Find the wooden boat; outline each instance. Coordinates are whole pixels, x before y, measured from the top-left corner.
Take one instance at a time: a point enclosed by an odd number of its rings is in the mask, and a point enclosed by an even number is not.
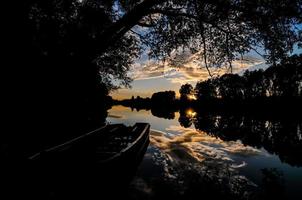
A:
[[[90,195],[92,196],[99,195],[103,196],[106,194],[114,195],[119,188],[126,188],[126,186],[132,179],[149,144],[149,137],[150,125],[146,123],[136,123],[133,127],[128,127],[121,124],[107,125],[78,137],[64,143],[37,153],[29,158],[30,171],[27,173],[29,177],[30,183],[25,186],[31,198],[44,199],[50,196],[65,199],[72,197],[76,197],[86,198]]]
[[[128,127],[122,124],[107,125],[78,137],[59,145],[42,151],[28,158],[33,161],[47,163],[51,165],[58,163],[62,166],[62,164],[91,164],[101,164],[103,165],[134,159],[139,156],[149,143],[149,137],[150,125],[147,123],[136,123],[133,127]]]

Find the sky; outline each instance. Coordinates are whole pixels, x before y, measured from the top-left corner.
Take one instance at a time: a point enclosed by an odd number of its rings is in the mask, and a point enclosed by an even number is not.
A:
[[[144,55],[134,63],[128,75],[134,80],[131,84],[132,88],[123,88],[113,91],[110,95],[115,99],[121,100],[122,99],[129,99],[133,96],[147,97],[151,97],[153,93],[161,91],[172,90],[176,92],[176,96],[179,96],[179,89],[183,84],[188,83],[194,87],[197,82],[210,78],[209,74],[202,62],[198,61],[197,55],[184,52],[185,53],[175,55],[176,61],[174,66],[168,64],[155,62],[154,60],[149,60],[147,56]],[[266,69],[268,66],[263,58],[254,52],[250,52],[241,58],[234,61],[232,65],[233,67],[233,73],[243,74],[247,70]],[[230,73],[229,67],[225,66],[218,68],[211,68],[210,70],[212,75],[217,76],[226,73]],[[294,53],[302,53],[302,50],[295,48]]]
[[[150,60],[144,55],[133,64],[131,69],[128,75],[134,80],[131,84],[132,88],[122,88],[112,92],[110,95],[115,99],[128,99],[134,96],[147,97],[151,97],[153,93],[161,91],[171,90],[175,91],[177,96],[179,96],[178,91],[181,85],[188,83],[194,86],[197,82],[211,78],[207,70],[194,54],[184,52],[185,53],[177,54],[175,61],[177,67],[171,65]],[[233,73],[237,73],[242,74],[246,69],[252,70],[267,67],[264,60],[258,55],[253,53],[249,53],[242,58],[234,61],[232,65],[233,67]],[[224,66],[220,68],[210,68],[211,74],[215,76],[230,72],[228,67]]]

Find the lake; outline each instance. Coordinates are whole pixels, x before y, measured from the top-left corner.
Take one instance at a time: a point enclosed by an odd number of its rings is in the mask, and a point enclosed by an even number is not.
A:
[[[129,187],[129,195],[134,199],[151,199],[166,198],[184,199],[197,196],[204,197],[231,199],[265,199],[269,198],[282,199],[302,199],[302,136],[301,131],[302,125],[301,120],[285,119],[261,119],[245,116],[220,115],[199,113],[191,109],[159,115],[149,110],[135,110],[121,106],[113,106],[108,112],[107,123],[123,123],[127,125],[133,125],[137,122],[146,122],[151,124],[150,139],[150,144]]]

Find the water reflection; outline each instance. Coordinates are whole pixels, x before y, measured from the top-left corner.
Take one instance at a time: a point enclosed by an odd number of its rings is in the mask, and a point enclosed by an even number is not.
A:
[[[145,121],[151,123],[152,130],[150,137],[151,144],[137,173],[130,187],[133,199],[149,198],[147,199],[167,198],[184,199],[197,196],[230,199],[266,199],[270,197],[277,199],[296,199],[302,197],[300,189],[302,182],[301,154],[302,149],[301,124],[301,119],[265,119],[236,115],[221,115],[210,113],[205,113],[189,108],[176,112],[172,110],[142,110],[132,112],[129,108],[119,107],[112,109],[109,114],[121,115],[126,118],[108,118],[108,122],[113,123],[119,122],[131,124],[136,121]],[[273,192],[274,187],[278,192]]]
[[[197,113],[192,109],[188,109],[187,111],[186,109],[186,116],[191,119],[195,117]]]
[[[285,162],[293,166],[302,166],[302,160],[301,156],[302,150],[301,120],[273,119],[256,119],[244,116],[233,116],[203,115],[199,114],[193,122],[196,129],[204,131],[208,134],[219,138],[225,141],[233,141],[240,140],[243,144],[259,148],[263,148],[270,153],[278,155],[282,162]]]
[[[189,128],[184,128],[180,126],[170,126],[166,132],[152,131],[150,136],[150,140],[152,145],[152,149],[145,159],[152,160],[152,172],[155,168],[160,169],[158,173],[148,180],[145,175],[136,178],[133,182],[132,187],[140,191],[140,197],[153,195],[156,198],[167,195],[175,195],[175,198],[186,198],[195,197],[195,195],[201,195],[205,197],[231,199],[249,199],[254,195],[253,191],[257,190],[257,185],[247,178],[239,173],[239,168],[245,167],[246,163],[233,160],[230,155],[238,153],[247,156],[260,155],[262,152],[254,148],[248,147],[243,145],[239,142],[226,142],[208,135],[206,133]],[[160,186],[166,189],[163,191],[158,188],[158,180],[161,180]],[[172,132],[179,134],[168,134]]]
[[[270,153],[278,155],[282,162],[285,162],[293,166],[302,166],[302,159],[300,155],[302,155],[302,135],[301,131],[302,125],[302,119],[298,117],[290,118],[293,116],[284,116],[281,118],[274,118],[274,116],[268,117],[267,118],[250,116],[235,114],[231,115],[231,114],[224,115],[215,113],[204,112],[190,108],[183,109],[176,111],[173,109],[163,108],[161,109],[151,108],[151,114],[156,117],[165,119],[174,120],[178,119],[179,124],[181,127],[188,128],[193,125],[196,130],[200,130],[212,136],[219,138],[224,141],[235,141],[240,140],[242,144],[251,146],[257,148],[263,148]],[[150,113],[149,113],[141,117],[149,119]],[[139,110],[136,112],[145,112]],[[132,115],[129,112],[127,115]]]

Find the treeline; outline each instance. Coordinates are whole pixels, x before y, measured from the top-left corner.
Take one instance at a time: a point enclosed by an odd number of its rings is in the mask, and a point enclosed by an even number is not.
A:
[[[133,105],[135,108],[140,109],[147,109],[152,107],[153,106],[158,106],[162,107],[163,106],[167,106],[172,107],[170,106],[175,106],[176,101],[177,101],[175,92],[173,91],[163,91],[161,92],[153,93],[153,94],[150,99],[149,97],[145,98],[138,96],[135,98],[133,95],[131,99],[120,100],[122,101],[114,100],[113,102],[114,104],[118,104],[122,105],[129,106]]]
[[[279,65],[269,67],[265,71],[261,69],[253,71],[247,71],[241,76],[237,74],[226,74],[220,77],[208,79],[207,81],[198,82],[193,90],[185,90],[185,93],[181,93],[182,96],[192,93],[196,96],[197,100],[221,99],[226,100],[248,100],[260,98],[275,98],[280,99],[297,98],[301,98],[302,94],[302,55],[296,56],[296,55],[282,61]],[[183,85],[182,88],[191,88],[187,85]]]
[[[296,55],[282,61],[279,65],[271,66],[265,70],[246,71],[243,75],[233,74],[226,74],[219,77],[212,78],[205,81],[198,82],[195,87],[189,84],[182,85],[179,91],[180,97],[178,100],[174,91],[167,91],[154,93],[150,98],[133,97],[131,99],[120,101],[115,101],[115,104],[121,104],[138,110],[145,109],[154,111],[159,110],[171,111],[170,113],[179,109],[187,107],[191,107],[219,113],[236,112],[259,115],[282,115],[285,113],[299,113],[302,96],[302,55]]]
[[[142,98],[139,96],[136,97],[136,99],[133,95],[132,98],[119,101],[117,100],[113,100],[113,104],[118,105],[122,105],[127,107],[131,107],[132,110],[136,109],[137,111],[142,110],[151,110],[152,114],[153,115],[159,117],[168,119],[172,119],[175,117],[174,114],[178,109],[179,107],[179,103],[177,99],[176,100],[176,95],[174,91],[162,91],[164,92],[159,92],[155,93],[150,97],[152,98],[146,97],[148,98]]]

